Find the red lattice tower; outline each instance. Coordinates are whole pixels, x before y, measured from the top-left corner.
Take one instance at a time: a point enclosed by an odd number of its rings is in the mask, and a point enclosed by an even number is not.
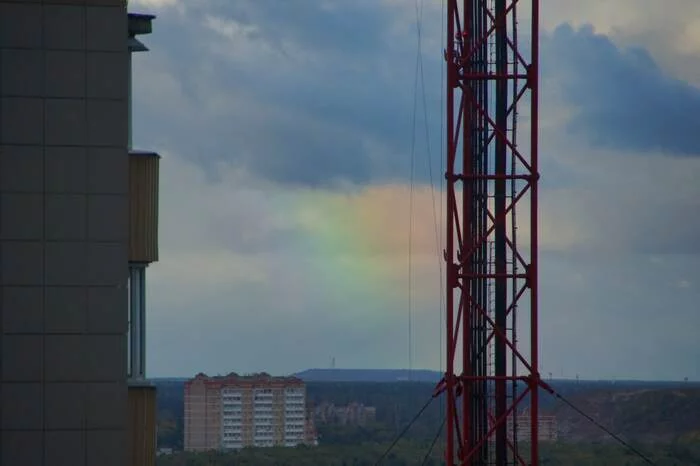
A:
[[[542,384],[538,371],[537,217],[538,149],[538,1],[498,0],[447,0],[447,46],[445,52],[447,67],[446,109],[447,147],[446,287],[447,364],[445,376],[437,390],[446,392],[446,465],[538,465],[538,389]],[[516,16],[526,10],[530,30],[524,33],[530,45],[528,54],[522,53]],[[515,240],[519,222],[530,231],[523,246]],[[518,345],[518,328],[530,344],[528,349],[522,351]],[[523,107],[529,117],[521,129],[518,121],[519,107]]]

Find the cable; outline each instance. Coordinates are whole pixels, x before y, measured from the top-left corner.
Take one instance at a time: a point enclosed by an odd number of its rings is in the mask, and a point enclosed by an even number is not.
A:
[[[439,271],[442,272],[441,262],[439,226],[437,214],[435,189],[435,185],[433,173],[431,142],[425,85],[425,81],[422,51],[422,30],[423,8],[423,1],[416,1],[416,12],[417,32],[418,48],[417,63],[420,80],[424,128],[428,168],[431,192],[432,204],[432,209]]]
[[[443,429],[445,424],[446,419],[444,416],[443,419],[435,436],[428,450],[421,463],[421,466],[425,466],[426,465],[428,460],[437,441],[441,435]]]
[[[407,277],[408,281],[407,299],[408,313],[408,348],[409,382],[412,378],[413,354],[413,348],[412,341],[413,337],[412,320],[412,287],[413,281],[412,258],[413,225],[414,197],[415,160],[416,144],[417,120],[418,92],[419,69],[420,57],[420,18],[418,12],[418,0],[416,0],[416,23],[418,34],[418,47],[416,55],[416,60],[414,77],[413,96],[412,129],[412,133],[410,155],[410,181],[409,204],[408,251]]]
[[[565,398],[559,393],[552,390],[551,392],[554,397],[560,400],[597,427],[603,431],[648,464],[653,466],[657,466],[657,463],[653,462],[650,458],[640,451],[635,448],[616,434],[607,428],[606,427]]]
[[[424,135],[426,147],[426,157],[430,186],[431,202],[435,240],[436,263],[438,272],[438,304],[439,308],[438,319],[440,350],[439,356],[441,373],[442,371],[442,353],[443,349],[442,338],[442,330],[445,294],[443,283],[443,269],[441,240],[442,232],[441,222],[442,216],[442,206],[440,202],[440,215],[438,215],[437,199],[433,169],[433,152],[431,148],[431,137],[423,61],[422,46],[422,33],[424,0],[416,0],[415,5],[417,42],[416,71],[414,86],[414,133],[413,137],[415,143],[417,95],[418,79],[420,79],[420,86]],[[411,168],[411,204],[413,204],[414,180],[414,160],[412,151]],[[441,153],[443,148],[443,138],[441,135],[440,140]],[[441,112],[442,114],[442,99],[440,99]],[[441,86],[445,85],[442,78]],[[442,177],[440,187],[442,192]],[[443,66],[440,71],[444,73]],[[441,126],[444,124],[441,118]],[[444,25],[441,21],[442,26],[444,31]]]
[[[436,199],[435,184],[433,172],[433,157],[431,147],[431,136],[429,126],[429,119],[427,101],[425,87],[425,81],[422,51],[422,31],[423,9],[423,1],[421,0],[420,5],[416,2],[417,29],[418,43],[418,55],[417,60],[420,78],[423,117],[427,159],[428,172],[429,176],[435,239],[437,266],[438,266],[439,288],[439,306],[442,307],[444,300],[444,291],[443,287],[442,266],[441,229],[440,222],[442,218],[442,213],[441,209],[439,218]],[[442,138],[441,140],[441,154],[442,152]]]
[[[410,428],[415,422],[423,413],[428,407],[431,403],[434,400],[435,396],[431,396],[430,398],[412,419],[399,434],[392,443],[387,449],[379,458],[376,462],[374,466],[378,466],[407,432]]]
[[[442,260],[441,247],[441,226],[437,211],[436,202],[435,183],[433,173],[433,165],[426,93],[422,51],[423,0],[415,0],[415,7],[417,43],[416,64],[414,83],[411,153],[409,209],[410,213],[409,227],[408,264],[408,278],[409,284],[408,297],[409,339],[409,377],[411,373],[413,357],[412,341],[413,337],[412,324],[413,311],[412,286],[413,282],[412,259],[413,218],[415,187],[415,159],[417,124],[418,88],[420,82],[421,100],[429,177],[435,238],[436,254],[439,282],[439,292],[438,305],[442,311],[444,298]],[[442,366],[442,312],[439,312],[440,320],[438,325],[440,332],[440,366]],[[441,136],[440,142],[442,150],[443,141]]]
[[[440,299],[439,320],[439,358],[440,372],[445,373],[443,333],[443,326],[446,321],[446,297],[445,288],[443,284],[443,261],[442,257],[444,232],[443,205],[442,200],[439,204],[439,241],[438,250]],[[440,67],[440,135],[440,149],[438,157],[440,161],[440,173],[445,174],[445,146],[446,142],[445,127],[446,122],[444,117],[445,111],[445,64]],[[445,2],[441,2],[441,26],[440,37],[444,39],[446,30],[447,16],[445,10]],[[445,398],[441,396],[440,405],[440,412],[444,417],[446,412],[446,405]],[[445,189],[445,181],[444,176],[440,176],[440,190],[441,196]],[[443,49],[441,45],[439,56],[442,56]]]

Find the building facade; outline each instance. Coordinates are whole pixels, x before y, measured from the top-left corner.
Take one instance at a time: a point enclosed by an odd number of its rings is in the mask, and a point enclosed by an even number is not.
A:
[[[115,466],[136,465],[129,457],[132,429],[129,412],[130,394],[127,384],[128,283],[130,234],[129,79],[129,38],[130,22],[125,0],[0,0],[0,455],[0,464],[30,466],[59,465],[88,466]],[[135,466],[149,465],[146,458]]]
[[[185,383],[184,405],[184,448],[188,451],[196,451],[282,446],[291,447],[303,444],[316,445],[316,434],[312,419],[308,414],[306,406],[306,390],[304,382],[294,377],[272,377],[266,374],[248,376],[232,375],[212,377],[200,374]]]
[[[557,418],[553,415],[543,415],[538,416],[538,442],[556,442],[559,437],[559,432]],[[523,410],[517,417],[517,431],[518,441],[525,443],[531,441],[531,417],[528,410]],[[508,429],[509,435],[512,439],[513,433],[513,420],[511,416],[508,421]]]
[[[327,424],[350,425],[357,425],[362,426],[376,422],[376,408],[371,406],[366,406],[361,403],[354,402],[344,406],[339,406],[329,403],[322,403],[314,408],[315,420],[319,423]]]

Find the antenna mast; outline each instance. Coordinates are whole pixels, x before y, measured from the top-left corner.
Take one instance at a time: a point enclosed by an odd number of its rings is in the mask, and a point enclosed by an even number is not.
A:
[[[537,230],[538,194],[538,70],[539,0],[447,0],[446,87],[447,168],[446,175],[446,293],[447,363],[445,376],[438,387],[447,397],[446,465],[538,465],[538,389],[542,383],[538,371],[538,234]],[[529,56],[524,53],[519,37],[517,15],[523,11],[530,29],[524,35],[531,44]],[[525,242],[520,246],[516,240],[516,233],[525,230]],[[527,459],[519,443],[529,443]],[[520,339],[524,340],[524,350],[519,347]],[[518,116],[525,123],[519,126]]]

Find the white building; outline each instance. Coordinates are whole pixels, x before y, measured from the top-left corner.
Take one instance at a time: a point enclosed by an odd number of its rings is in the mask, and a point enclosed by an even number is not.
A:
[[[185,384],[185,450],[198,451],[221,449],[238,449],[246,447],[293,447],[301,444],[316,445],[316,435],[312,417],[307,413],[306,389],[302,380],[295,378],[278,378],[263,374],[242,377],[234,374],[222,377],[211,377],[201,374]]]

